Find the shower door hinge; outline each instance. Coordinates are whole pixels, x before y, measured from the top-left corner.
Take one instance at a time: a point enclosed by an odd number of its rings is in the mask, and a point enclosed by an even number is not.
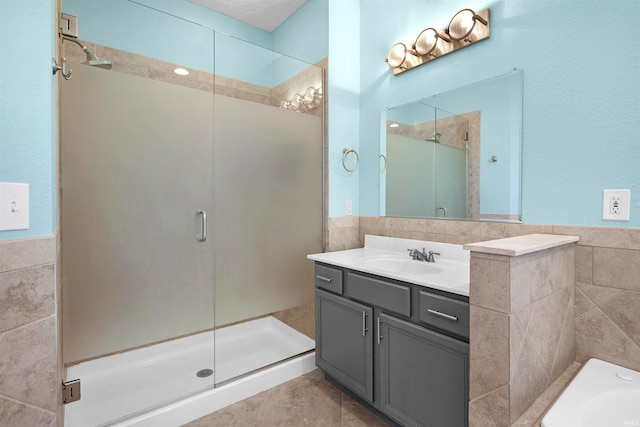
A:
[[[78,36],[78,17],[65,13],[61,13],[59,20],[59,34],[75,38],[79,37]]]
[[[65,404],[71,403],[81,399],[81,384],[80,379],[76,379],[62,383],[62,403]]]

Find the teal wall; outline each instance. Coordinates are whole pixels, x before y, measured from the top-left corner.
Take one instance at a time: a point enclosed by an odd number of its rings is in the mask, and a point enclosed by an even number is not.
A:
[[[640,162],[640,83],[640,40],[636,35],[640,4],[637,0],[481,0],[473,4],[460,0],[310,0],[311,12],[303,13],[304,21],[288,23],[282,33],[272,33],[271,40],[262,39],[263,33],[231,22],[225,31],[277,50],[276,44],[292,56],[322,45],[324,36],[330,55],[329,162],[330,216],[343,216],[345,200],[353,200],[354,215],[375,215],[378,210],[378,148],[380,131],[379,117],[382,109],[504,74],[514,68],[524,69],[523,221],[530,223],[625,226],[640,227],[640,192],[637,166]],[[55,43],[54,4],[49,0],[0,0],[0,181],[26,182],[31,185],[31,229],[24,231],[0,232],[0,240],[49,235],[56,229],[56,141],[54,80],[49,71]],[[383,60],[393,42],[413,39],[425,26],[444,28],[455,11],[469,6],[479,9],[491,6],[492,38],[394,78]],[[631,222],[601,222],[602,190],[606,188],[631,188]],[[318,25],[308,44],[284,42],[308,28],[319,2],[328,2],[328,33],[323,36]],[[145,38],[161,52],[164,43],[184,50],[186,55],[197,55],[201,47],[191,45],[187,37],[175,39]],[[341,170],[340,160],[344,146],[360,150],[360,169],[351,175]],[[118,14],[108,33],[130,46]],[[89,35],[93,25],[88,19],[80,22],[80,35]],[[83,0],[84,7],[96,7],[97,0]],[[301,58],[312,62],[324,56],[310,56]]]
[[[7,240],[35,236],[50,235],[56,227],[56,156],[54,136],[57,132],[54,117],[55,106],[54,81],[51,71],[54,41],[54,2],[50,0],[0,0],[0,182],[30,183],[30,230],[0,232],[0,240]]]
[[[637,0],[479,0],[471,3],[467,0],[361,0],[360,20],[374,25],[360,25],[360,152],[375,151],[379,143],[379,114],[385,107],[403,104],[417,99],[506,73],[515,68],[524,70],[522,214],[524,223],[599,225],[630,227],[640,227],[640,194],[638,168],[640,161],[640,40],[636,35],[640,4]],[[424,27],[445,28],[456,11],[468,7],[478,9],[491,8],[491,39],[394,77],[383,60],[392,44],[401,41],[411,42]],[[378,163],[376,158],[368,158],[360,165],[360,215],[376,215],[378,211]],[[601,221],[602,189],[630,188],[632,197],[631,222]],[[344,202],[331,193],[331,203],[337,205]],[[606,34],[615,34],[614,40]]]
[[[329,125],[328,134],[329,148],[328,152],[329,196],[328,206],[330,217],[345,215],[345,205],[347,200],[352,200],[353,215],[358,215],[360,199],[359,184],[364,154],[360,152],[360,167],[354,172],[347,172],[342,165],[343,149],[350,148],[360,151],[360,57],[360,1],[329,0],[329,81],[328,96],[329,102],[328,121]],[[377,152],[374,157],[379,158]],[[350,154],[349,161],[354,154]],[[380,129],[376,123],[376,129]]]
[[[280,52],[285,55],[275,55],[260,48],[254,59],[265,58],[273,64],[268,73],[255,73],[262,65],[238,60],[239,67],[232,74],[240,70],[262,79],[258,84],[275,85],[307,65],[286,57],[287,55],[313,63],[327,56],[327,0],[310,0],[272,34],[181,0],[138,0],[136,4],[127,0],[63,0],[63,11],[80,17],[79,28],[80,38],[132,52],[211,71],[214,65],[214,37],[212,29],[246,42],[238,42],[248,49],[250,44]],[[55,2],[51,0],[0,0],[0,181],[30,183],[31,210],[29,230],[0,232],[0,240],[6,240],[49,235],[57,228],[57,130],[56,78],[50,72],[57,36]]]

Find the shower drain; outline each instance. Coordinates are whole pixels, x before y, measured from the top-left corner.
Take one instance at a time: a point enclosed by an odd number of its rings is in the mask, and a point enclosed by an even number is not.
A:
[[[200,369],[196,374],[197,377],[201,378],[205,378],[210,376],[213,374],[213,370],[211,369]]]

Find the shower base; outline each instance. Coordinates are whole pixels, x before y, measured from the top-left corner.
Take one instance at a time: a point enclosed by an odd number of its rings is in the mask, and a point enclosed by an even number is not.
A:
[[[315,369],[314,341],[272,317],[266,317],[215,330],[215,369],[214,364],[214,332],[207,332],[67,367],[67,380],[81,378],[81,400],[65,405],[65,427],[115,426],[122,427],[178,426],[251,396]],[[195,375],[204,369],[214,370],[214,375],[202,377]]]

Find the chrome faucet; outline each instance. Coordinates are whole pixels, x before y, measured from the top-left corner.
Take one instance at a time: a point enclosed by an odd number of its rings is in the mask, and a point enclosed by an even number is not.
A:
[[[407,249],[409,252],[409,256],[411,256],[413,260],[422,261],[426,261],[428,256],[428,255],[425,251],[425,247],[424,249],[423,247],[422,252],[417,249]]]
[[[409,256],[411,256],[413,260],[431,262],[435,262],[434,254],[435,255],[440,255],[440,253],[435,253],[437,252],[430,251],[426,254],[425,248],[422,248],[422,252],[417,249],[407,249],[409,252]]]

